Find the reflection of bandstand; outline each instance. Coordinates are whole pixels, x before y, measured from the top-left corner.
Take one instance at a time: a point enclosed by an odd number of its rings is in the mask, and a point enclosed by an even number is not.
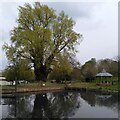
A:
[[[111,98],[113,96],[111,95],[94,95],[98,98],[105,99]]]

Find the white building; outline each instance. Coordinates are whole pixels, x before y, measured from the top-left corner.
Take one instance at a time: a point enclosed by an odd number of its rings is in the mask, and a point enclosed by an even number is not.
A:
[[[11,85],[11,82],[6,81],[6,78],[4,77],[0,77],[0,85]]]

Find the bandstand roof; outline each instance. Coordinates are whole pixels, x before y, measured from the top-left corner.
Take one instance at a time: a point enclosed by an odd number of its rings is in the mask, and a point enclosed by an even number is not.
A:
[[[103,69],[103,71],[102,72],[97,74],[96,77],[112,77],[112,74],[111,74],[107,72]]]

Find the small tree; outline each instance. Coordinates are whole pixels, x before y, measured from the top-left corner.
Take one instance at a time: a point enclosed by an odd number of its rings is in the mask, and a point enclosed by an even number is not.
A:
[[[55,10],[54,10],[46,5],[42,5],[38,2],[35,2],[33,6],[29,4],[25,4],[25,6],[24,7],[20,6],[19,9],[19,16],[17,20],[18,24],[18,26],[14,28],[11,32],[11,45],[5,44],[3,48],[6,52],[7,57],[10,61],[14,58],[15,60],[18,56],[22,59],[30,60],[33,64],[35,76],[35,79],[38,81],[42,80],[46,80],[47,77],[51,70],[51,66],[55,58],[58,54],[62,54],[63,52],[72,53],[76,53],[75,45],[79,44],[78,43],[78,39],[82,37],[83,36],[78,33],[76,33],[73,29],[75,23],[72,18],[68,17],[63,11],[58,15],[55,14]]]
[[[81,77],[81,72],[80,68],[75,68],[77,67],[73,68],[72,72],[71,73],[71,79],[74,80],[81,80],[82,82]]]
[[[97,72],[96,61],[93,57],[92,59],[88,61],[82,66],[81,71],[83,76],[86,81],[90,81],[94,79]]]
[[[13,65],[14,64],[7,66],[7,67],[4,71],[4,76],[5,76],[7,80],[12,81],[14,81],[16,78],[17,75],[17,79],[20,80],[34,80],[34,75],[33,70],[32,70],[30,65],[28,65],[28,61],[24,60],[20,60],[19,63],[17,63]]]
[[[58,60],[54,62],[54,66],[53,70],[50,75],[49,78],[54,79],[58,80],[56,81],[59,82],[67,80],[71,80],[71,76],[70,75],[73,69],[71,64],[69,63],[68,58],[67,56],[60,56],[56,59]]]

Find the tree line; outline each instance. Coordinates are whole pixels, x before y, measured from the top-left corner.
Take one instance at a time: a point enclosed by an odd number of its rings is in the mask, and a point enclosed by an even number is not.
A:
[[[80,62],[73,60],[74,61],[70,60],[66,55],[63,59],[63,57],[58,60],[59,61],[54,61],[54,66],[51,71],[47,78],[49,80],[56,80],[57,82],[61,82],[66,80],[71,81],[75,81],[75,80],[87,82],[91,81],[95,79],[95,75],[100,72],[102,72],[103,69],[107,70],[105,71],[110,73],[115,77],[119,76],[118,75],[118,61],[113,59],[103,59],[97,60],[94,58],[92,58],[86,62],[82,65],[81,66]],[[27,62],[29,61],[21,60],[22,61],[13,66],[12,64],[10,67],[10,65],[5,69],[3,73],[7,80],[15,80],[16,78],[20,80],[24,80],[35,81],[34,69],[29,66],[30,64]]]
[[[61,69],[63,70],[58,71],[60,70],[53,70],[51,74],[50,75],[50,79],[53,78],[51,79],[64,80],[77,80],[86,82],[90,82],[90,81],[94,80],[97,73],[102,72],[103,69],[107,70],[105,71],[111,73],[114,77],[118,77],[118,61],[113,59],[103,59],[97,60],[94,58],[92,58],[86,62],[82,65],[78,62],[77,61],[74,65],[69,62],[69,63],[66,64],[67,67],[67,64],[69,64],[69,69],[66,67],[64,66],[66,65],[61,65]]]

